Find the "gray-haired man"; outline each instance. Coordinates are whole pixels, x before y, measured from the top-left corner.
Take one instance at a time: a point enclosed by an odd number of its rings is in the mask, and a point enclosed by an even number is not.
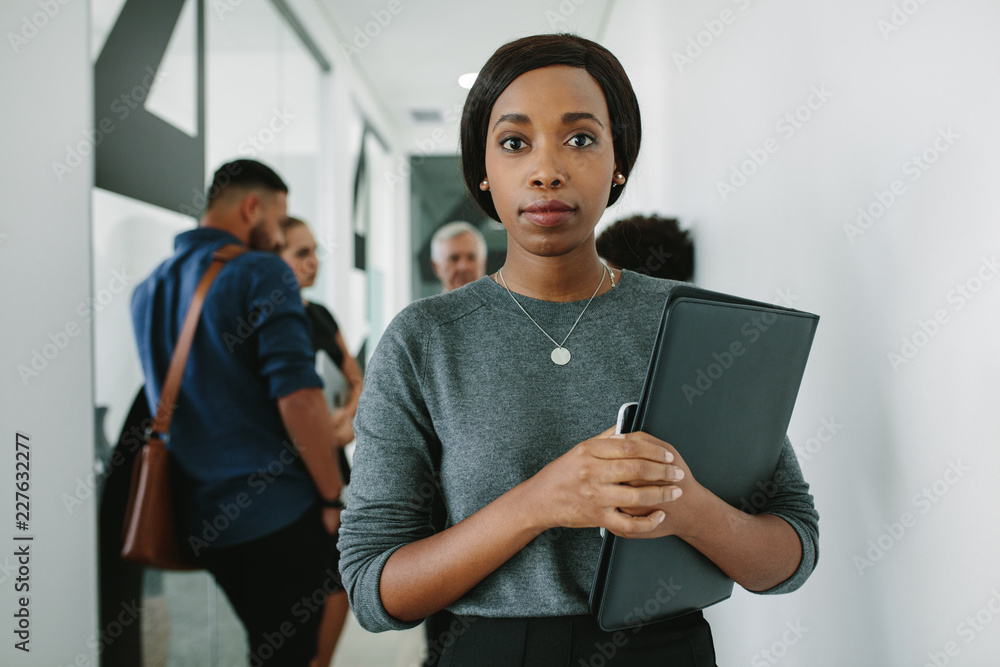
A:
[[[433,271],[442,284],[445,293],[463,286],[484,276],[486,269],[487,247],[483,235],[470,223],[462,221],[454,221],[444,225],[436,231],[431,240],[431,262]]]

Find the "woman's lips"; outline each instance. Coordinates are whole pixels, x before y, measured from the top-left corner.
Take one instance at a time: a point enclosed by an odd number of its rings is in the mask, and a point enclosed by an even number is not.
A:
[[[524,208],[522,213],[526,218],[535,223],[544,226],[554,226],[560,224],[572,216],[576,209],[563,202],[556,200],[545,200],[541,201],[537,201]]]

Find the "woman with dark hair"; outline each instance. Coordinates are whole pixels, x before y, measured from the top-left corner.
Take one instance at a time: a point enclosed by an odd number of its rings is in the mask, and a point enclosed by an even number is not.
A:
[[[333,363],[344,377],[346,389],[340,396],[331,396],[333,412],[332,419],[338,442],[342,445],[350,443],[354,438],[352,423],[362,388],[362,374],[359,365],[348,349],[337,322],[329,310],[319,303],[309,301],[303,298],[306,314],[310,324],[313,345],[318,355],[323,355],[318,364]],[[319,261],[316,254],[317,243],[306,222],[289,216],[280,223],[285,242],[278,250],[280,257],[291,267],[301,289],[313,286],[319,267]],[[341,461],[342,473],[347,474],[346,461]]]
[[[698,483],[674,447],[642,432],[615,437],[611,428],[618,406],[639,396],[665,298],[678,283],[605,267],[596,252],[594,229],[605,208],[619,198],[638,153],[641,132],[638,105],[627,76],[612,53],[592,41],[569,35],[540,35],[503,45],[483,67],[467,99],[460,130],[465,181],[483,210],[506,227],[509,248],[503,268],[459,291],[417,301],[399,314],[385,332],[372,359],[356,420],[357,446],[350,497],[340,533],[341,569],[357,619],[369,630],[404,629],[445,606],[459,617],[441,641],[441,665],[590,665],[598,657],[606,665],[714,665],[711,632],[700,611],[629,633],[602,632],[588,612],[588,596],[601,545],[598,526],[632,539],[677,535],[698,549],[746,589],[772,594],[800,587],[815,566],[818,518],[790,444],[786,441],[767,504],[754,516],[734,509]],[[436,531],[428,518],[438,493],[447,510],[447,527]]]
[[[333,364],[340,370],[347,388],[340,396],[328,395],[340,469],[345,484],[349,482],[349,467],[343,448],[354,439],[352,423],[362,389],[362,375],[359,365],[349,351],[336,321],[330,311],[320,304],[303,299],[305,310],[310,326],[311,339],[317,355],[317,369],[327,382],[329,377],[322,369],[328,364]],[[314,236],[306,223],[301,219],[289,217],[280,222],[284,240],[277,252],[290,267],[302,289],[313,286],[319,267]],[[347,595],[343,590],[337,590],[327,596],[320,627],[316,657],[311,663],[311,667],[328,667],[332,659],[349,610]]]

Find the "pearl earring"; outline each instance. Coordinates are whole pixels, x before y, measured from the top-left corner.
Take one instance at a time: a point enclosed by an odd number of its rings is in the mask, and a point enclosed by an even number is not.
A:
[[[483,179],[483,180],[480,184],[480,189],[484,191],[488,190],[489,186],[488,179]]]
[[[614,178],[617,182],[612,185],[623,185],[626,179],[624,175],[620,172],[615,172]]]

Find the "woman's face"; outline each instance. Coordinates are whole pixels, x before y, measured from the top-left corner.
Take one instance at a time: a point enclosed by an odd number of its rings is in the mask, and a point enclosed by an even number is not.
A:
[[[499,216],[508,233],[509,247],[536,256],[561,256],[572,252],[592,241],[594,228],[606,207],[616,167],[609,114],[603,92],[594,78],[585,69],[562,65],[556,65],[529,71],[515,79],[498,98],[490,115],[485,158],[488,187]]]
[[[284,234],[286,245],[280,254],[281,258],[291,267],[301,287],[305,288],[313,286],[318,268],[318,260],[316,254],[317,245],[311,232],[306,225],[296,225],[285,230]]]

